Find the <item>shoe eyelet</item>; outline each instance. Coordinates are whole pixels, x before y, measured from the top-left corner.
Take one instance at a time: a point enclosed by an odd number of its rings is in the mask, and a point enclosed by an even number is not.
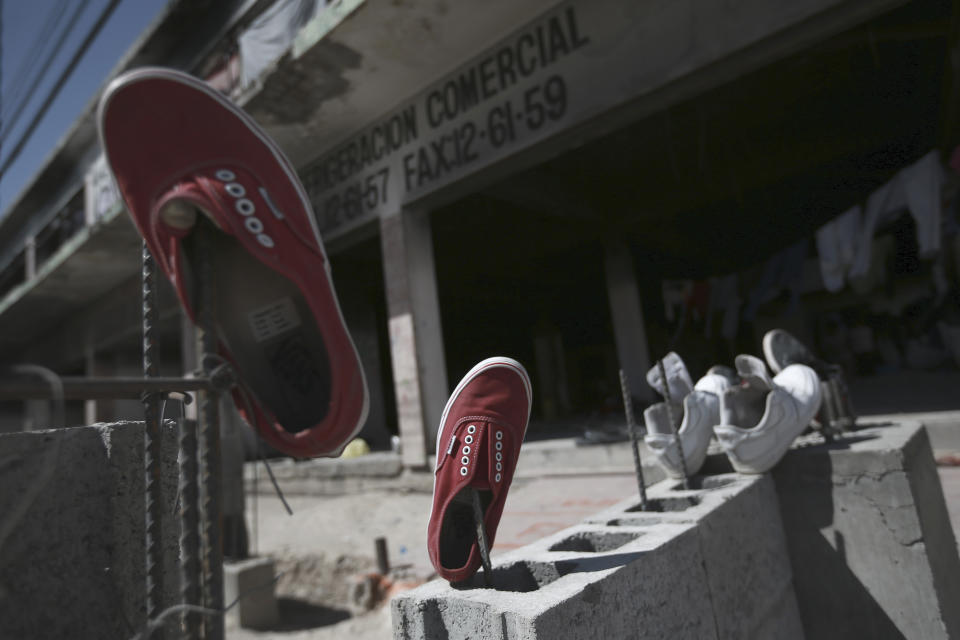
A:
[[[215,176],[218,180],[225,182],[230,182],[236,179],[236,175],[231,171],[227,169],[221,169],[216,171]]]
[[[470,453],[471,449],[469,446],[465,445],[462,449],[462,453],[463,455],[467,455]]]
[[[501,452],[497,452],[495,457],[498,462],[502,460],[502,454]]]
[[[260,244],[267,248],[274,248],[275,244],[272,238],[266,234],[260,233],[256,237]]]
[[[254,234],[259,234],[263,232],[264,226],[262,222],[256,217],[250,217],[245,220],[244,225],[248,231]]]
[[[472,444],[474,439],[472,435],[468,435],[464,437],[464,442],[468,444]]]
[[[474,425],[469,425],[467,429],[467,431],[470,435],[471,434],[475,433],[476,429],[476,426]]]
[[[502,431],[497,431],[496,434],[496,439],[498,440],[502,440],[503,435]]]
[[[468,470],[466,466],[462,466],[460,470],[460,475],[462,476],[466,476],[468,472]]]
[[[499,473],[497,473],[495,477],[495,482],[500,482],[501,480],[501,474]]]
[[[503,445],[502,446],[502,442],[499,441],[495,443],[496,450],[501,450]]]
[[[470,461],[468,455],[467,457],[466,455],[461,458],[461,464],[464,465],[468,465]]]
[[[240,184],[235,182],[231,182],[225,185],[225,189],[229,195],[235,198],[240,198],[246,195],[246,191],[244,187]]]
[[[236,201],[235,206],[237,212],[244,216],[249,216],[256,212],[255,206],[250,200],[245,198],[241,198]]]
[[[498,471],[502,471],[502,463],[498,462],[496,464],[496,470]]]

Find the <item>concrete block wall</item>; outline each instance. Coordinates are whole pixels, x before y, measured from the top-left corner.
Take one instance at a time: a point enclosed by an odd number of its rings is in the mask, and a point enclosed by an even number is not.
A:
[[[145,602],[143,423],[119,423],[55,430],[0,434],[0,637],[17,639],[128,638],[144,628]],[[175,426],[168,424],[163,433],[162,485],[164,494],[163,538],[166,604],[177,602],[178,527],[173,514],[177,480]]]
[[[960,560],[926,430],[916,421],[861,418],[864,428],[831,445],[799,447],[791,451],[772,472],[778,492],[804,627],[808,638],[960,638]]]
[[[439,579],[392,601],[395,639],[479,638],[524,639],[685,637],[708,638],[960,638],[960,560],[926,430],[918,421],[861,419],[857,430],[832,443],[802,438],[768,476],[742,476],[730,473],[697,477],[689,492],[673,479],[657,483],[649,492],[654,511],[640,512],[635,498],[628,499],[546,539],[496,558],[494,572],[496,589],[483,588],[478,578],[456,589]],[[713,459],[710,469],[724,466]]]
[[[394,638],[408,640],[421,638],[521,640],[579,638],[801,638],[802,633],[775,492],[770,478],[729,475],[709,478],[688,492],[669,479],[650,488],[649,497],[655,512],[640,512],[636,499],[625,501],[580,524],[496,558],[493,575],[496,589],[481,588],[479,577],[457,590],[440,579],[393,599]]]

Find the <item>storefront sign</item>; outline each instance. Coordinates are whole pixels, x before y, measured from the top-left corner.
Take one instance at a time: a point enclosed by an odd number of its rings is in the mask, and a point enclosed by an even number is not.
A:
[[[700,2],[626,2],[611,0],[568,0],[510,36],[322,156],[303,171],[304,182],[315,209],[321,233],[336,235],[381,214],[391,213],[448,184],[654,90],[824,10],[856,2],[844,0],[800,0],[786,5],[759,0],[704,0]]]
[[[575,6],[567,6],[542,19],[436,84],[411,101],[319,159],[306,170],[304,180],[316,212],[321,232],[327,234],[384,212],[395,211],[404,204],[567,125],[571,89],[564,63],[591,46],[591,36],[581,26]]]
[[[112,174],[108,167],[104,156],[100,155],[92,164],[85,177],[85,192],[84,196],[85,214],[85,221],[88,226],[96,223],[120,203],[120,195]]]

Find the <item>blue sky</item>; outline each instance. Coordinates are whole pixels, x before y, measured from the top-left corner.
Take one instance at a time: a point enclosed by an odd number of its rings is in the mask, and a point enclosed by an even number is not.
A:
[[[2,84],[0,88],[4,126],[0,162],[1,166],[48,95],[52,87],[95,23],[109,0],[0,0],[3,12],[2,45]],[[170,0],[122,0],[84,56],[14,163],[0,179],[0,216],[2,216],[99,89],[117,62]],[[17,109],[18,100],[41,71],[42,63],[60,40],[63,44],[9,133],[7,127]],[[56,15],[62,16],[51,35],[41,41],[45,25]],[[66,32],[68,19],[83,1],[87,3],[70,31]],[[32,62],[32,69],[18,81],[18,73]]]

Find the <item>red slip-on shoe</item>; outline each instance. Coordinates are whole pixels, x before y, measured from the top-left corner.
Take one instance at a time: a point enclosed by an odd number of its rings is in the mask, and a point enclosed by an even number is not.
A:
[[[202,226],[207,242],[204,256],[212,272],[212,317],[221,355],[234,364],[240,383],[233,396],[239,410],[270,446],[295,457],[337,456],[363,425],[368,411],[367,387],[359,358],[342,316],[309,200],[291,164],[272,140],[248,115],[200,80],[175,70],[142,67],[112,80],[100,102],[98,118],[101,145],[132,219],[192,320],[197,318],[194,282],[198,258],[198,232]]]
[[[430,558],[439,575],[452,583],[468,579],[479,569],[481,562],[472,505],[472,489],[479,491],[488,543],[492,547],[529,419],[532,399],[531,385],[527,372],[519,362],[504,356],[484,360],[472,368],[455,388],[444,409],[438,433],[433,505],[427,532]]]

